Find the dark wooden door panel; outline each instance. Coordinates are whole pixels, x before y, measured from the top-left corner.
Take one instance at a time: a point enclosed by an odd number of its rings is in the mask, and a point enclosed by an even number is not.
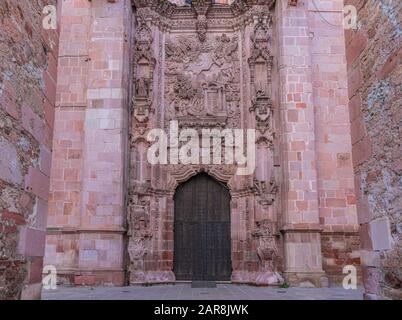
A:
[[[178,188],[175,197],[175,228],[174,232],[175,236],[174,253],[174,270],[177,280],[207,281],[230,280],[231,272],[231,249],[230,226],[230,195],[226,187],[205,174],[200,174]]]

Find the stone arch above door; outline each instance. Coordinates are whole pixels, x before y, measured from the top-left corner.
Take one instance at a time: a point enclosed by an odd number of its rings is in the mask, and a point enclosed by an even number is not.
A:
[[[180,184],[176,190],[174,199],[175,203],[174,222],[174,272],[177,280],[208,281],[229,281],[232,273],[231,250],[231,223],[230,193],[227,186],[205,173],[199,173],[185,182]]]

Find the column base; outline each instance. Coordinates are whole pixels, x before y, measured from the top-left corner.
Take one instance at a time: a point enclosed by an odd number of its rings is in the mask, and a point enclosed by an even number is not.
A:
[[[58,270],[57,283],[59,285],[84,286],[113,286],[120,287],[125,285],[125,272],[122,270],[95,270],[97,269],[89,270]]]
[[[265,272],[258,272],[238,271],[234,271],[231,278],[231,282],[235,284],[245,284],[259,286],[279,286],[283,284],[284,280],[280,273],[267,271]]]
[[[23,287],[21,296],[21,300],[41,300],[42,284],[43,283],[38,283],[34,284],[30,284]]]
[[[131,271],[130,274],[130,285],[134,286],[137,285],[146,285],[167,284],[174,284],[176,280],[175,277],[174,273],[171,271]]]
[[[285,279],[288,284],[293,287],[316,288],[325,288],[329,286],[328,282],[328,278],[324,271],[310,272],[293,272],[285,271],[284,274]]]

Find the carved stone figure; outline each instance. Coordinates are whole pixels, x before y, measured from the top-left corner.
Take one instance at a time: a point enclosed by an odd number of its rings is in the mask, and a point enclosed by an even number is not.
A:
[[[199,39],[201,42],[205,42],[207,33],[208,25],[207,19],[205,15],[199,15],[198,17],[197,26],[197,30],[199,38]]]
[[[203,42],[206,40],[206,36],[208,27],[208,24],[206,15],[211,5],[211,1],[207,0],[196,0],[192,1],[192,3],[197,15],[197,30],[198,36],[200,41]]]
[[[137,97],[141,98],[148,97],[149,95],[149,88],[150,86],[149,79],[148,79],[144,77],[140,77],[136,82],[136,88],[135,93]]]
[[[272,128],[272,103],[270,98],[268,97],[257,96],[256,100],[253,101],[253,105],[250,111],[255,111],[256,124],[256,128],[262,135],[266,134],[266,138],[271,141],[273,140],[272,133],[273,135]]]
[[[225,61],[227,63],[231,63],[232,59],[233,59],[232,54],[237,51],[238,45],[238,41],[237,37],[233,37],[231,40],[226,34],[221,35],[223,36],[218,36],[216,39],[216,47],[214,51],[213,57],[213,61],[219,66],[225,65]]]
[[[142,15],[138,15],[137,21],[138,25],[134,39],[135,39],[133,52],[134,66],[133,105],[133,113],[135,120],[134,126],[137,128],[136,133],[140,135],[144,135],[148,126],[149,115],[154,111],[152,107],[153,99],[153,89],[152,91],[154,69],[156,62],[152,46],[153,42],[152,32],[145,19]]]
[[[209,122],[220,123],[222,118],[227,123],[234,123],[238,121],[239,95],[239,70],[235,54],[238,48],[238,41],[236,37],[231,38],[225,34],[207,40],[202,44],[193,37],[177,36],[168,40],[166,46],[166,74],[168,78],[165,95],[168,106],[168,119],[178,117],[186,123],[200,121],[200,126],[205,124],[207,118]],[[230,120],[236,118],[234,122]]]

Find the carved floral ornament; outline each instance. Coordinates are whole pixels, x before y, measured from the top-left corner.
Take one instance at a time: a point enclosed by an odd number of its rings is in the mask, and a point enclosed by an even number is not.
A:
[[[261,7],[257,8],[259,6],[264,6],[271,10],[275,4],[277,0],[230,0],[227,5],[218,3],[214,4],[213,0],[132,0],[133,4],[137,10],[137,14],[140,12],[147,12],[148,17],[151,17],[152,23],[165,30],[169,30],[173,28],[180,29],[187,28],[196,29],[201,42],[205,41],[207,32],[210,26],[236,28],[242,25],[252,23],[252,16],[261,11]]]

